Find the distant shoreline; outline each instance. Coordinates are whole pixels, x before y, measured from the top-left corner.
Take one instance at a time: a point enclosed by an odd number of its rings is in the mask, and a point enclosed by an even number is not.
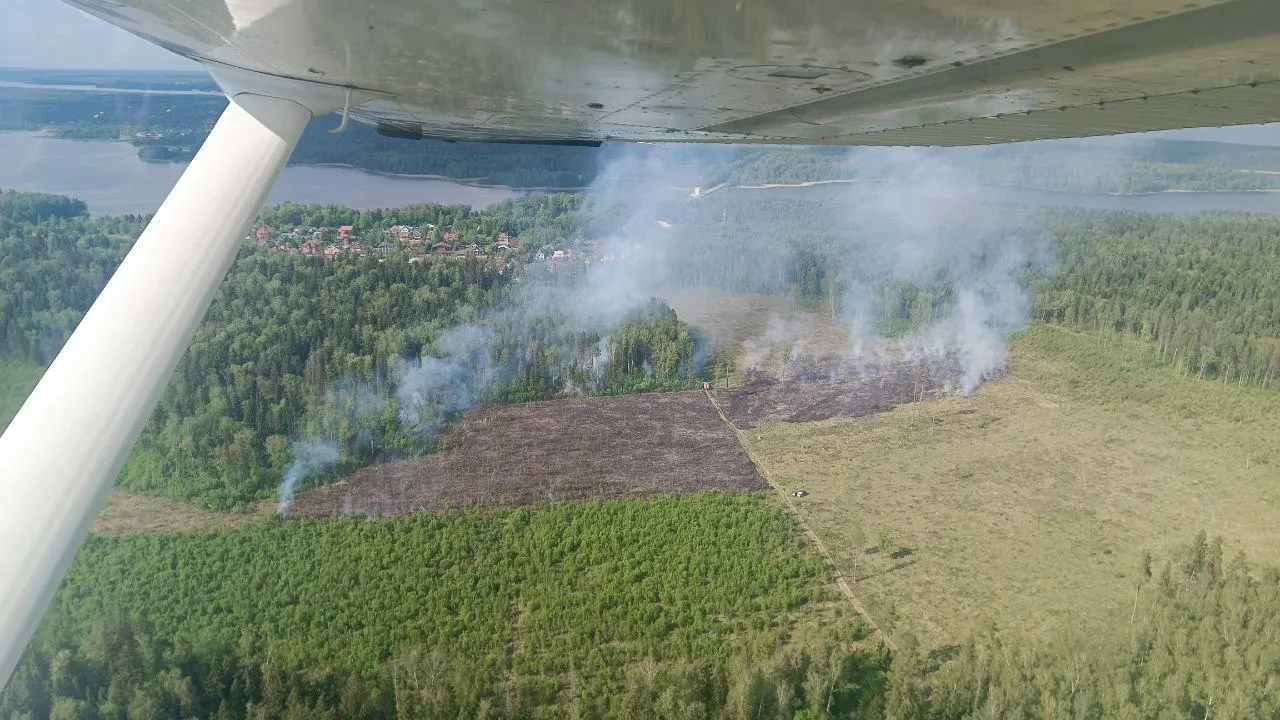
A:
[[[368,174],[394,178],[443,181],[475,188],[486,189],[499,189],[515,192],[541,192],[545,193],[564,192],[582,192],[588,189],[583,187],[514,186],[484,183],[474,179],[461,179],[441,175],[396,173],[369,169],[347,163],[290,163],[289,166],[302,167],[328,167],[357,170]]]
[[[347,169],[382,177],[445,182],[471,188],[502,190],[514,193],[566,193],[585,192],[588,188],[582,187],[515,186],[485,183],[473,178],[463,179],[434,174],[409,174],[373,170],[346,163],[296,163],[289,166]],[[1146,192],[1118,192],[1074,190],[1002,183],[979,183],[987,187],[1016,189],[1065,195],[1128,198],[1191,194],[1202,195],[1255,195],[1260,197],[1280,194],[1280,188],[1195,190],[1178,188]],[[704,192],[702,197],[726,190],[780,190],[789,189],[802,190],[828,185],[882,184],[890,180],[881,178],[804,181],[800,183],[772,183],[735,185],[719,187]],[[28,134],[35,137],[76,142],[125,142],[140,151],[141,147],[132,145],[129,139],[83,138],[59,137],[52,128],[32,129],[15,129],[0,129],[0,134]],[[139,155],[140,161],[152,164],[190,163],[190,159],[160,160],[143,158]],[[1280,173],[1280,171],[1241,171],[1262,174]]]

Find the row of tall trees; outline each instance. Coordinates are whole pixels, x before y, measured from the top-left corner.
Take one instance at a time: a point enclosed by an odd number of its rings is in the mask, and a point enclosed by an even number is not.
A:
[[[1188,374],[1255,386],[1268,386],[1280,376],[1280,297],[1273,289],[1280,286],[1280,221],[1270,216],[1229,213],[1182,214],[1100,213],[1073,210],[1047,213],[1044,226],[1052,236],[1058,266],[1032,283],[1035,294],[1034,316],[1038,321],[1078,325],[1130,335],[1158,344],[1161,360]]]

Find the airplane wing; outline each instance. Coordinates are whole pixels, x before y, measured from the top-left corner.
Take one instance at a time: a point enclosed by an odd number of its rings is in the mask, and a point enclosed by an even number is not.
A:
[[[614,140],[903,145],[966,145],[1198,126],[1268,122],[1280,116],[1280,3],[1267,0],[762,0],[68,0],[92,14],[209,66],[225,88],[249,85],[352,88],[358,101],[350,116],[396,136],[499,140],[595,141]]]

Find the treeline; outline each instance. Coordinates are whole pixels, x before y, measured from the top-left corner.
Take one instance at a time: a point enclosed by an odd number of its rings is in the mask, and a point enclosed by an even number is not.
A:
[[[1248,385],[1267,386],[1280,375],[1280,296],[1273,290],[1280,286],[1280,218],[1236,213],[1161,214],[1064,210],[1044,213],[1044,228],[1052,235],[1058,266],[1032,284],[1035,294],[1034,316],[1037,321],[1077,325],[1135,336],[1159,345],[1160,359],[1185,373]]]
[[[170,136],[197,135],[201,137],[206,134],[226,104],[225,98],[215,95],[157,95],[112,91],[92,92],[19,88],[0,88],[0,130],[29,130],[50,129],[60,137],[109,140],[128,139],[138,132],[158,133]]]
[[[1134,142],[1119,146],[1093,146],[1079,142],[1067,148],[1054,146],[944,149],[780,149],[767,152],[746,150],[726,178],[733,185],[800,184],[813,181],[894,179],[925,184],[941,179],[998,185],[1010,185],[1062,192],[1127,194],[1172,191],[1248,191],[1275,188],[1273,177],[1239,169],[1258,166],[1280,168],[1277,154],[1266,149],[1261,153],[1272,160],[1236,166],[1237,153],[1202,148],[1201,152],[1182,152],[1181,143],[1154,144]],[[1195,144],[1214,146],[1224,143]]]
[[[31,193],[0,189],[0,221],[12,223],[37,223],[47,220],[59,218],[66,219],[84,218],[88,216],[86,204],[82,201],[68,197],[43,193]]]
[[[419,140],[385,137],[366,125],[354,122],[340,135],[328,134],[336,118],[320,117],[308,124],[289,162],[293,164],[344,164],[376,172],[412,175],[435,175],[474,182],[515,187],[579,188],[587,187],[596,177],[598,156],[597,148],[524,144],[468,142],[449,142],[427,139]]]
[[[878,717],[887,656],[853,649],[862,633],[854,612],[832,604],[826,565],[804,542],[787,512],[758,494],[705,494],[693,496],[554,504],[535,509],[421,514],[391,519],[272,522],[225,532],[91,538],[79,553],[52,607],[0,700],[0,717],[373,718],[535,717]]]

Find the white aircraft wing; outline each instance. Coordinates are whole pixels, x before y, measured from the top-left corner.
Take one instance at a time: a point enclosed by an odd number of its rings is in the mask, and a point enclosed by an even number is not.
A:
[[[965,145],[1197,126],[1267,122],[1280,116],[1280,2],[1269,0],[625,0],[69,0],[92,14],[210,66],[226,87],[256,75],[302,85],[328,85],[357,90],[353,118],[398,136],[563,141],[635,140],[792,143]]]

